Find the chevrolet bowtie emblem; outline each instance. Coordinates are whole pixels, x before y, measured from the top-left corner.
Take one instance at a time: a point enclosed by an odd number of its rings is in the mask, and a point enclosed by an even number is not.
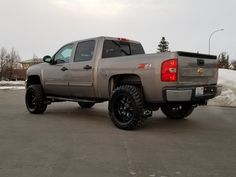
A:
[[[204,70],[203,68],[198,68],[197,71],[198,74],[203,74]]]

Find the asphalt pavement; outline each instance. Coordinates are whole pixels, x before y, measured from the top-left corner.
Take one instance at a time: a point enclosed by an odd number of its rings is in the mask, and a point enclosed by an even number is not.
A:
[[[92,109],[80,109],[77,103],[55,103],[49,106],[46,112],[41,115],[33,115],[28,113],[25,107],[24,100],[24,90],[18,90],[14,91],[6,90],[0,90],[0,177],[133,177],[236,177],[236,108],[217,107],[209,106],[196,108],[191,116],[185,120],[169,120],[159,111],[154,113],[153,117],[149,118],[146,122],[144,127],[135,131],[125,131],[114,127],[108,115],[107,107],[107,103],[96,104]]]

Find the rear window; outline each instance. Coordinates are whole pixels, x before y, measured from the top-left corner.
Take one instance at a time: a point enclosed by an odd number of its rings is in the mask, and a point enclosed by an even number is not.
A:
[[[132,43],[124,41],[106,40],[105,39],[103,47],[102,58],[108,58],[124,56],[134,55],[143,54],[145,53],[143,48],[141,44],[137,43]]]

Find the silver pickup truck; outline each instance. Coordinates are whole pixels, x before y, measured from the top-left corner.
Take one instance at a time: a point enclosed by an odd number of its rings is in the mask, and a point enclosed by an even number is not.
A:
[[[145,54],[143,47],[139,42],[123,38],[100,37],[72,42],[63,46],[51,57],[46,55],[43,59],[44,63],[30,67],[27,72],[27,79],[25,100],[27,108],[30,113],[37,114],[43,113],[51,102],[70,101],[78,102],[81,108],[91,108],[96,103],[109,101],[108,109],[112,122],[118,127],[122,129],[135,129],[142,126],[146,118],[152,115],[152,111],[156,111],[160,108],[165,115],[169,118],[176,119],[181,119],[190,115],[195,107],[199,105],[207,105],[207,101],[221,93],[221,86],[217,86],[218,72],[216,56],[196,53],[182,52],[169,52],[150,54]]]

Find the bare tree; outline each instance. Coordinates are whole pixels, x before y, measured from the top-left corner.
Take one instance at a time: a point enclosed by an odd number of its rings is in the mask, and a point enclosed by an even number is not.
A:
[[[39,57],[34,53],[33,56],[33,63],[36,64],[40,62],[41,61]]]
[[[7,50],[5,48],[1,48],[0,51],[0,80],[3,80],[4,76],[4,72],[6,68],[6,62]]]
[[[19,61],[20,61],[20,57],[19,55],[13,47],[12,49],[8,56],[7,57],[7,61],[8,75],[8,79],[13,79],[13,77],[14,69],[16,69]],[[16,77],[16,76],[14,77],[15,79]]]

